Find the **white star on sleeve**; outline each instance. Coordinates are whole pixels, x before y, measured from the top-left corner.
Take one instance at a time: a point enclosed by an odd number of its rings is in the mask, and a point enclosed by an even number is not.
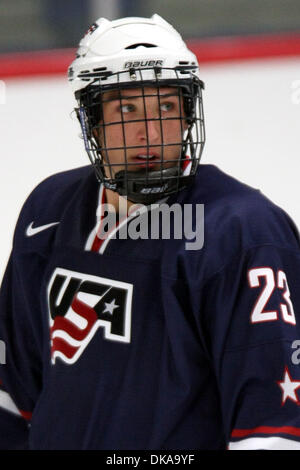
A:
[[[119,307],[120,306],[115,304],[115,299],[113,299],[112,302],[108,303],[105,303],[105,308],[103,312],[104,313],[108,312],[109,313],[112,315],[114,310],[115,309]]]
[[[299,406],[300,402],[295,392],[300,386],[300,381],[296,381],[292,380],[287,367],[285,367],[284,376],[284,377],[283,381],[279,381],[277,382],[283,392],[282,401],[282,405],[284,405],[287,399],[289,399],[295,402],[296,402]]]

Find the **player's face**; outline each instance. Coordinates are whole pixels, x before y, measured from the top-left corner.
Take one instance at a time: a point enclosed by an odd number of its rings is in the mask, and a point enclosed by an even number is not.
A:
[[[119,171],[125,168],[125,162],[129,171],[147,170],[156,170],[176,165],[181,155],[182,144],[182,137],[187,125],[184,119],[183,100],[176,87],[165,87],[159,88],[145,87],[144,91],[140,88],[122,90],[121,95],[116,91],[107,92],[103,96],[103,119],[100,123],[98,136],[103,149],[102,154],[105,163],[112,165],[111,169],[105,169],[106,175],[111,178]]]

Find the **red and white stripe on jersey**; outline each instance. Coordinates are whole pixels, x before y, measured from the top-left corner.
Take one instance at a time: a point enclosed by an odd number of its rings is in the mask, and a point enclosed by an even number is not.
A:
[[[134,208],[132,211],[128,210],[128,216],[125,216],[118,221],[117,221],[115,226],[108,231],[104,231],[104,214],[107,209],[106,202],[105,188],[102,184],[99,191],[98,204],[96,215],[96,224],[89,236],[85,246],[85,250],[97,252],[101,255],[105,250],[106,246],[116,233],[118,231],[125,225],[135,216],[147,211],[149,206],[138,205],[140,204],[134,204]]]
[[[22,417],[27,420],[31,420],[32,414],[33,413],[18,409],[16,405],[8,393],[4,390],[2,386],[2,382],[0,380],[0,409],[4,410],[17,416]]]
[[[183,174],[185,176],[190,174],[192,161],[190,157],[186,156],[182,164]]]
[[[262,426],[252,429],[234,429],[231,436],[232,439],[229,444],[228,449],[231,450],[300,450],[300,428],[289,426],[274,427],[272,426]]]
[[[93,248],[96,238],[100,238],[96,236],[99,230],[99,225],[101,226],[104,213],[104,206],[106,199],[104,186],[101,183],[99,191],[97,208],[96,217],[96,224],[94,228],[90,234],[87,240],[85,247],[86,250],[91,251],[96,251],[91,249]]]

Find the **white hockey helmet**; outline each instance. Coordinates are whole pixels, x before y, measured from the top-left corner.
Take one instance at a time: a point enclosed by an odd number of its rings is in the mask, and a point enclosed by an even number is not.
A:
[[[68,78],[78,103],[76,110],[81,126],[85,147],[99,181],[103,182],[106,187],[126,196],[134,202],[150,203],[186,187],[193,179],[202,153],[205,140],[202,94],[203,83],[200,79],[197,58],[187,47],[181,36],[171,25],[155,13],[151,18],[130,17],[111,21],[104,18],[98,19],[89,29],[79,44],[75,59],[69,67]],[[164,168],[163,152],[160,170],[152,171],[147,168],[142,171],[130,171],[130,166],[126,158],[126,146],[124,141],[125,169],[113,175],[112,164],[107,157],[109,150],[95,138],[95,130],[102,118],[102,101],[103,93],[112,89],[137,88],[143,92],[146,86],[156,88],[159,96],[159,87],[172,86],[184,99],[184,115],[178,118],[188,123],[188,128],[183,131],[181,137],[182,151],[172,168]],[[166,144],[162,141],[159,147],[163,148]],[[102,158],[105,153],[106,159]]]

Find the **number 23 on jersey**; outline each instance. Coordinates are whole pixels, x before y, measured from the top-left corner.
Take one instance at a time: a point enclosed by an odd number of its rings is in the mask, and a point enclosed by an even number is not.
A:
[[[269,321],[274,321],[279,319],[280,313],[283,321],[295,325],[296,322],[293,305],[291,299],[286,274],[282,270],[278,270],[276,274],[271,267],[257,267],[248,271],[248,281],[251,288],[261,288],[257,300],[251,313],[251,323],[255,323]],[[267,304],[271,296],[277,288],[280,292],[282,302],[279,302],[278,309],[270,311],[265,310]]]

